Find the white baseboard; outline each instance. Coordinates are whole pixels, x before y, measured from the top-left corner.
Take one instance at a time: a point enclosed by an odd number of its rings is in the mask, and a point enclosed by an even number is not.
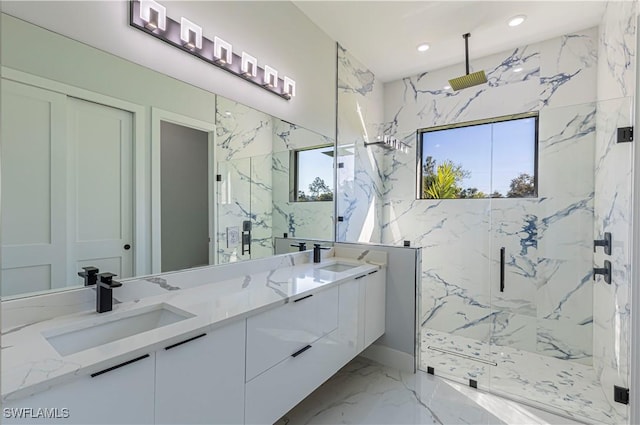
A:
[[[402,371],[411,373],[415,372],[415,357],[411,355],[385,346],[373,344],[359,354],[361,356],[379,363]]]

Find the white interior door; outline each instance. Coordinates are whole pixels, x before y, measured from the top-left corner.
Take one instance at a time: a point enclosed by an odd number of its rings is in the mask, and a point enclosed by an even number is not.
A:
[[[69,179],[69,241],[69,274],[74,275],[82,266],[91,265],[125,278],[133,276],[133,199],[133,163],[133,115],[129,112],[74,98],[69,98],[69,161],[71,165]]]
[[[0,136],[2,141],[1,147],[2,235],[2,295],[6,296],[67,286],[66,262],[66,96],[45,90],[9,81],[3,80],[0,112],[1,116]]]

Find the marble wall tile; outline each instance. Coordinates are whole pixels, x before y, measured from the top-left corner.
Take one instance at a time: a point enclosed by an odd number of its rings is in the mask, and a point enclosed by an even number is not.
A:
[[[272,117],[267,114],[217,95],[216,100],[216,157],[218,161],[225,161],[269,154],[272,149],[272,134],[273,128]]]
[[[612,256],[606,256],[600,248],[594,255],[594,265],[602,266],[606,258],[612,262],[612,284],[608,285],[598,276],[594,285],[594,365],[603,386],[619,385],[629,386],[630,313],[631,241],[632,188],[631,184],[633,175],[632,145],[616,143],[616,128],[633,125],[634,119],[636,60],[636,26],[637,2],[625,2],[609,1],[600,28],[598,80],[598,107],[596,129],[595,188],[594,207],[595,211],[594,234],[600,239],[605,231],[612,232],[613,242]],[[627,408],[623,414],[628,415]]]
[[[273,255],[273,223],[272,216],[274,187],[272,183],[272,154],[251,157],[251,183],[250,187],[251,203],[250,203],[252,227],[251,232],[251,259],[263,258]]]
[[[593,193],[594,185],[594,165],[593,160],[595,153],[596,102],[560,107],[543,108],[539,114],[539,124],[538,164],[540,172],[538,176],[538,193],[540,197],[585,197]],[[582,90],[588,93],[594,90]]]
[[[606,8],[600,25],[598,73],[598,101],[635,95],[636,57],[637,48],[636,37],[636,22],[638,5],[636,1],[607,1]]]
[[[376,80],[374,74],[342,47],[338,44],[338,104],[337,141],[338,148],[337,159],[339,166],[337,173],[337,215],[343,219],[337,223],[336,241],[361,242],[381,242],[382,236],[380,229],[383,219],[383,187],[381,171],[385,148],[378,146],[365,147],[365,143],[374,142],[381,133],[381,126],[383,122],[382,105],[382,84]]]
[[[596,101],[596,92],[592,90],[584,90],[584,81],[595,81],[598,68],[598,28],[592,28],[587,30],[573,33],[554,38],[540,43],[540,51],[545,53],[540,57],[540,82],[542,91],[540,97],[540,108],[583,104]]]
[[[266,155],[243,158],[218,163],[218,172],[222,177],[222,181],[218,183],[218,209],[216,218],[218,247],[218,264],[247,259],[255,259],[273,255],[272,228],[272,154]],[[227,239],[227,229],[236,227],[241,234],[244,221],[251,221],[251,253],[242,253],[241,243],[229,243]]]
[[[334,208],[332,202],[290,202],[290,152],[294,150],[333,144],[333,139],[281,120],[228,99],[217,97],[216,156],[218,160],[218,174],[222,175],[223,181],[218,184],[218,263],[231,262],[249,258],[254,259],[273,255],[273,235],[282,236],[285,232],[290,236],[333,239]],[[228,227],[241,227],[244,220],[252,222],[251,245],[251,254],[242,254],[241,245],[227,247],[226,235]]]
[[[240,242],[227,245],[227,229],[236,227],[241,233],[244,220],[252,220],[251,199],[251,158],[245,158],[232,161],[218,162],[218,172],[222,177],[222,181],[218,183],[217,218],[216,216],[218,245],[217,251],[218,257],[218,264],[227,263],[250,258],[248,254],[242,254]]]
[[[290,237],[297,237],[332,240],[334,232],[334,203],[329,201],[307,202],[291,202],[292,189],[290,180],[291,158],[291,151],[313,147],[333,145],[333,139],[327,136],[321,135],[282,120],[275,120],[273,131],[273,159],[272,164],[273,186],[273,236],[282,237],[285,232]],[[333,183],[327,182],[333,188]]]
[[[599,275],[594,284],[594,349],[595,365],[598,372],[604,375],[615,376],[619,385],[626,385],[628,380],[630,311],[631,253],[632,185],[633,173],[632,144],[616,142],[617,128],[632,125],[633,98],[622,98],[599,102],[596,135],[596,164],[594,205],[595,211],[595,222],[594,235],[600,239],[605,232],[612,232],[612,256],[606,256],[601,248],[595,251],[594,264],[601,268],[606,259],[612,262],[612,282],[609,286]]]
[[[574,361],[588,365],[592,364],[592,356],[591,347],[585,345],[583,341],[591,341],[593,333],[592,326],[577,324],[564,320],[556,320],[538,319],[537,324],[536,341],[537,345],[535,350],[527,350],[561,359]]]
[[[498,309],[532,317],[536,317],[535,294],[541,278],[538,267],[539,260],[538,247],[539,235],[538,210],[539,199],[492,199],[490,216],[491,226],[491,282],[490,286],[492,305]],[[499,286],[500,272],[500,248],[504,248],[505,255],[504,276],[504,288],[501,293]]]
[[[303,127],[278,119],[274,119],[273,130],[273,152],[280,152],[306,148],[325,145],[333,145],[335,140],[331,137],[313,132]]]
[[[536,318],[528,315],[512,313],[510,309],[504,310],[499,308],[493,310],[493,319],[491,331],[490,343],[494,346],[493,349],[496,350],[504,346],[526,351],[531,352],[536,352],[536,340],[539,332],[538,325]]]
[[[474,61],[474,66],[487,72],[490,84],[455,92],[443,89],[448,79],[460,73],[460,66],[451,67],[406,78],[385,85],[385,123],[396,137],[407,142],[411,148],[409,154],[391,152],[384,155],[383,188],[385,220],[383,224],[383,242],[396,244],[408,239],[423,249],[423,276],[421,290],[421,321],[427,328],[476,339],[501,345],[510,345],[526,350],[543,350],[546,355],[565,358],[568,350],[577,361],[590,361],[592,342],[588,329],[592,326],[591,315],[582,313],[593,300],[586,277],[591,266],[594,180],[593,176],[596,115],[597,27],[559,37]],[[538,199],[455,200],[445,201],[416,200],[416,130],[433,126],[511,114],[539,110]],[[561,323],[580,328],[583,338],[572,338],[561,344],[562,335],[546,322]],[[499,292],[499,249],[504,246],[506,251],[505,292]]]

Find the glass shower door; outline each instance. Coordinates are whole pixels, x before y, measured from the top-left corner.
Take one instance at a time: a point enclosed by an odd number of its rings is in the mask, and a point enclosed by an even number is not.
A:
[[[421,231],[414,244],[422,246],[422,274],[420,296],[419,334],[420,342],[419,363],[422,370],[487,390],[493,361],[490,349],[492,318],[490,291],[490,267],[489,254],[491,246],[490,219],[491,201],[481,194],[490,192],[491,134],[479,126],[468,125],[463,127],[447,127],[421,134],[423,177],[421,199],[409,213],[411,222]],[[459,182],[465,191],[453,197],[445,193],[437,193],[436,178],[444,174],[448,164],[454,164],[466,178]],[[471,140],[474,148],[464,148]]]
[[[491,391],[523,402],[599,423],[624,423],[628,421],[627,406],[613,402],[613,384],[628,385],[627,328],[624,309],[628,308],[628,276],[630,236],[632,155],[630,144],[616,144],[616,128],[630,125],[631,109],[630,98],[611,101],[542,109],[539,115],[537,165],[534,196],[491,198],[491,281],[490,290],[492,314],[491,355],[494,362],[489,383]],[[504,133],[493,132],[494,167],[499,166],[500,151],[517,142],[518,134],[512,130]],[[615,233],[612,255],[605,255],[602,248],[594,249],[594,239],[601,239],[605,230]],[[605,259],[614,264],[611,286],[600,277],[593,279],[593,267],[603,267]],[[522,182],[515,173],[508,187],[512,193]],[[518,159],[512,157],[509,163],[517,165]]]
[[[218,264],[261,258],[273,255],[272,230],[272,154],[257,156],[218,162],[217,167],[221,180],[217,185],[218,189],[217,200],[217,260]]]

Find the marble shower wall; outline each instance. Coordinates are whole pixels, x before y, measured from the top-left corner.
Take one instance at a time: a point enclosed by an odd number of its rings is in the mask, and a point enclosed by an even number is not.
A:
[[[594,233],[600,239],[604,232],[611,232],[613,241],[612,256],[606,256],[600,248],[594,256],[594,264],[600,268],[607,259],[612,263],[612,283],[608,286],[600,276],[594,285],[594,365],[608,397],[612,396],[611,385],[628,386],[630,351],[630,306],[632,225],[633,143],[616,143],[616,128],[634,125],[634,112],[636,85],[636,34],[637,2],[629,2],[608,2],[600,28],[599,61],[597,85],[598,107],[596,132],[595,179],[595,210]],[[628,410],[626,406],[614,403],[619,409]]]
[[[307,148],[334,144],[333,139],[276,118],[218,95],[216,113],[216,142],[217,174],[222,175],[222,181],[218,183],[217,218],[218,264],[266,257],[273,255],[273,237],[286,233],[291,237],[333,240],[334,222],[334,203],[329,201],[313,202],[290,202],[290,160],[292,151]],[[244,220],[252,221],[251,254],[242,254],[241,243],[227,243],[227,228],[237,227],[241,233]]]
[[[375,141],[383,123],[382,99],[383,85],[375,79],[375,75],[342,47],[338,44],[338,68],[337,143],[338,147],[337,192],[337,212],[338,218],[336,240],[344,242],[382,242],[383,206],[383,189],[384,171],[383,161],[385,149],[379,146],[364,147],[364,143]]]
[[[222,175],[222,181],[218,183],[217,213],[218,263],[221,264],[251,258],[255,259],[273,255],[272,238],[272,144],[273,120],[271,116],[220,96],[216,99],[216,144],[217,174]],[[251,221],[252,225],[251,255],[242,252],[240,243],[227,243],[227,228],[237,228],[241,233],[243,221]]]
[[[383,242],[393,244],[408,240],[414,245],[423,247],[423,270],[421,308],[421,322],[425,327],[490,343],[515,347],[551,356],[590,364],[592,360],[592,306],[593,177],[596,117],[596,82],[598,46],[598,28],[593,28],[474,60],[472,71],[485,69],[489,84],[455,92],[443,89],[449,79],[463,73],[462,64],[384,84],[384,118],[390,131],[411,146],[410,153],[385,152],[382,168],[384,209]],[[539,140],[538,199],[416,200],[416,129],[530,111],[539,111]],[[506,289],[502,294],[498,290],[500,246],[506,249]]]
[[[334,203],[329,201],[307,202],[290,202],[290,184],[291,152],[295,150],[326,145],[334,145],[334,139],[321,135],[282,120],[274,119],[273,134],[273,160],[272,164],[273,186],[273,236],[282,237],[285,232],[290,237],[299,237],[313,239],[333,240],[334,222]]]

